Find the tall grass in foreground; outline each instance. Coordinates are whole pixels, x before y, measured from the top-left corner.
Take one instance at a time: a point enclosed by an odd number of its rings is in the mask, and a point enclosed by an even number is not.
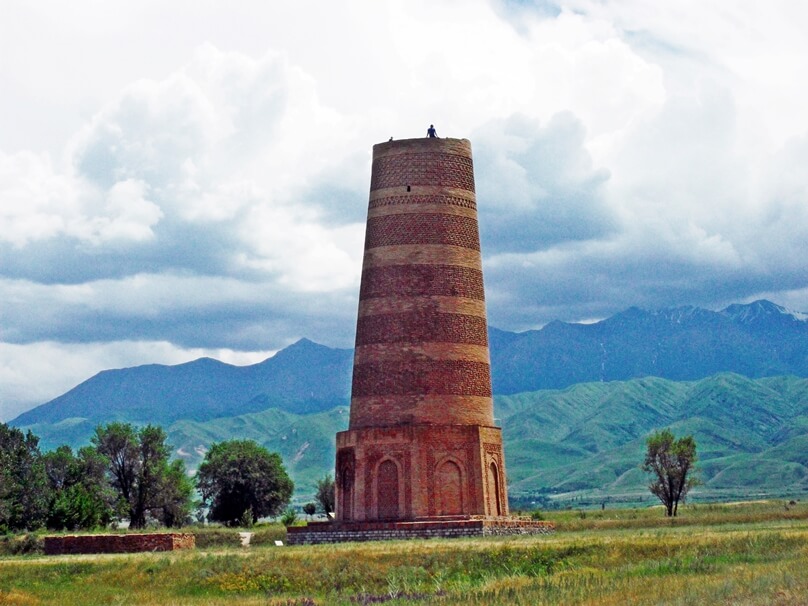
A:
[[[414,541],[285,548],[262,546],[246,549],[223,547],[176,553],[61,557],[23,556],[0,558],[0,604],[58,604],[71,605],[113,604],[202,605],[249,604],[297,606],[371,604],[465,604],[469,605],[534,604],[808,604],[808,519],[790,517],[804,505],[786,509],[780,505],[745,505],[686,516],[692,524],[656,525],[659,518],[605,511],[602,518],[569,516],[581,523],[625,518],[635,527],[593,527],[560,532],[553,537],[532,537]]]
[[[608,509],[604,510],[566,510],[543,513],[542,518],[555,522],[559,530],[595,530],[600,529],[666,527],[704,525],[751,524],[790,520],[808,520],[808,502],[799,502],[791,500],[772,500],[743,503],[717,503],[680,506],[680,515],[672,518],[665,517],[661,507]]]

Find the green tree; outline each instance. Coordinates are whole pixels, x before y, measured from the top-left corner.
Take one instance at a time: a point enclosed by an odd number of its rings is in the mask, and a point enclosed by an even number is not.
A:
[[[316,512],[316,507],[315,503],[306,503],[303,507],[303,512],[310,517],[309,518],[310,520],[312,517]]]
[[[47,527],[56,530],[67,530],[90,529],[106,525],[111,521],[114,511],[115,494],[106,479],[107,460],[94,449],[87,447],[80,449],[75,456],[70,446],[64,445],[42,456],[50,490],[50,498],[48,510]]]
[[[131,528],[142,528],[146,525],[148,513],[159,520],[173,524],[185,522],[184,511],[190,512],[190,483],[184,484],[185,479],[184,464],[180,461],[169,464],[170,450],[166,443],[166,434],[161,427],[148,425],[138,430],[131,424],[116,422],[103,426],[98,426],[91,440],[96,450],[108,460],[108,476],[119,497],[119,506],[129,520]]]
[[[666,516],[676,516],[678,511],[678,505],[680,501],[684,502],[690,489],[700,483],[694,475],[697,458],[695,441],[692,436],[687,436],[677,439],[669,429],[653,432],[646,440],[647,451],[642,469],[653,475],[649,488],[652,494],[658,497],[665,507]]]
[[[41,454],[38,447],[38,438],[30,431],[25,433],[0,422],[0,530],[12,531],[38,528],[44,524],[47,511],[48,495],[47,480]]]
[[[202,496],[204,505],[209,506],[209,519],[233,526],[237,525],[247,511],[251,510],[254,519],[278,515],[290,501],[294,486],[283,465],[279,454],[271,452],[251,440],[231,440],[212,445],[199,468],[196,478],[198,489]]]
[[[193,496],[194,488],[192,480],[188,477],[184,463],[180,460],[174,460],[169,466],[160,486],[158,501],[160,505],[155,515],[166,527],[181,527],[190,523],[194,506]]]
[[[327,516],[335,511],[335,483],[333,477],[329,474],[316,481],[316,494],[315,498],[323,511]]]
[[[108,468],[107,472],[111,484],[118,494],[118,506],[121,514],[129,516],[131,526],[137,528],[137,521],[141,515],[136,511],[137,503],[136,496],[138,480],[141,466],[139,457],[137,433],[134,427],[127,423],[116,422],[103,426],[97,426],[91,442],[98,453],[105,457],[108,461]]]

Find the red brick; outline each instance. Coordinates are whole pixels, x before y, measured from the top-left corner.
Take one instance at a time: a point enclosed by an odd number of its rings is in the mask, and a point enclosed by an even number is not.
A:
[[[360,300],[379,297],[442,296],[451,296],[484,301],[483,275],[481,270],[461,266],[416,264],[418,265],[396,265],[368,268],[363,271],[360,289]]]
[[[486,321],[484,317],[464,314],[437,313],[427,309],[414,312],[402,313],[388,313],[365,316],[357,326],[356,346],[378,343],[446,343],[488,345]]]
[[[53,536],[45,537],[44,542],[45,553],[49,555],[74,554],[150,552],[157,551],[170,551],[195,547],[195,538],[193,534],[187,533],[140,533],[134,534],[76,535]]]
[[[365,246],[366,250],[382,246],[414,244],[444,244],[464,247],[476,250],[480,250],[478,225],[476,219],[450,214],[435,214],[410,213],[406,214],[391,214],[373,217],[368,220]]]

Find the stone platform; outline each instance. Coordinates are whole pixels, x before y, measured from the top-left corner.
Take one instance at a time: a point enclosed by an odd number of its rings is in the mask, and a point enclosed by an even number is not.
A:
[[[139,533],[135,534],[72,535],[58,536],[48,536],[44,538],[44,550],[47,555],[147,552],[164,551],[170,551],[195,547],[195,535],[188,533]]]
[[[305,526],[287,528],[287,544],[292,545],[316,544],[360,541],[441,538],[549,534],[555,532],[555,524],[548,522],[517,518],[464,517],[466,518],[433,518],[410,521],[370,522],[312,522]]]

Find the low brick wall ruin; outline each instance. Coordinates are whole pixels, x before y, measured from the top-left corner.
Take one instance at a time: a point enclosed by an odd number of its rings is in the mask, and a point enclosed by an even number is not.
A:
[[[49,555],[111,553],[120,553],[170,551],[181,549],[190,549],[195,547],[195,538],[193,534],[187,533],[153,533],[149,534],[121,534],[48,536],[44,538],[44,552]]]
[[[326,522],[315,522],[299,527],[288,527],[287,532],[287,544],[292,545],[315,544],[358,541],[467,537],[548,534],[555,532],[555,524],[550,522],[527,520],[517,518],[479,519],[470,518],[449,520],[423,520],[407,522],[358,522],[354,523]]]

